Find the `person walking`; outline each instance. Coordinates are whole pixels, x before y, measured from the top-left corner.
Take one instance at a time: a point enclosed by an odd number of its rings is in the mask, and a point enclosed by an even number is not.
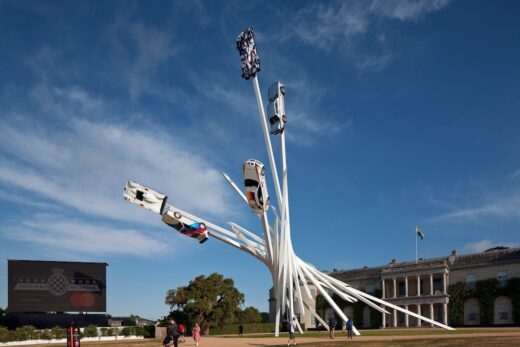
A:
[[[330,338],[333,339],[334,339],[335,335],[335,328],[337,323],[334,315],[332,315],[329,319],[328,323],[329,325],[329,330]]]
[[[239,327],[239,336],[243,336],[243,332],[244,328],[242,324],[240,324]]]
[[[182,342],[185,342],[185,327],[183,323],[180,323],[179,326],[179,332],[180,336],[179,340]]]
[[[192,331],[192,335],[194,340],[196,344],[196,346],[199,346],[199,344],[201,337],[201,330],[198,324],[199,323],[195,323],[195,325]]]
[[[167,334],[169,338],[168,344],[164,343],[167,339],[165,337],[165,341],[163,341],[163,345],[168,346],[173,340],[173,345],[174,347],[178,347],[178,343],[179,337],[180,336],[178,326],[174,319],[172,318],[169,320],[170,324],[167,328]]]
[[[291,340],[295,346],[296,345],[295,334],[296,317],[292,317],[294,318],[291,320],[290,320],[288,329],[289,331],[289,339],[287,345],[289,347]]]
[[[348,332],[347,339],[352,339],[353,333],[352,335],[353,329],[353,322],[350,318],[347,323],[347,330]]]

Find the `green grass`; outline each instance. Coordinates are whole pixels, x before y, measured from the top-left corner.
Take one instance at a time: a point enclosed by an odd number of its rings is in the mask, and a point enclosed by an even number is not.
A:
[[[520,328],[511,327],[513,328],[460,328],[454,331],[450,331],[442,329],[433,328],[411,329],[388,329],[366,330],[361,330],[360,332],[362,336],[412,336],[435,335],[450,335],[469,334],[492,333],[499,333],[516,332],[520,333]],[[310,331],[298,336],[307,337],[323,337],[328,336],[328,331],[322,331],[318,332],[314,331]],[[273,337],[272,333],[268,333],[266,334],[249,334],[243,337],[253,337],[258,338]],[[345,337],[347,334],[340,331],[335,334],[336,337]],[[285,336],[288,334],[281,331],[280,336]]]
[[[445,347],[501,347],[520,346],[520,337],[479,337],[464,338],[449,338],[437,339],[433,338],[427,339],[399,339],[387,341],[360,341],[352,340],[346,341],[345,339],[315,343],[298,343],[298,346],[335,347],[341,346],[358,347],[389,347],[393,346],[418,347],[424,346]],[[278,346],[287,346],[285,344]]]

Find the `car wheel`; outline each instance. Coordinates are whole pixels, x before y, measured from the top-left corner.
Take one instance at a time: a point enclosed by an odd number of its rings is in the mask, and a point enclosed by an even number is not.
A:
[[[262,167],[261,174],[263,176],[265,176],[265,167]]]
[[[181,217],[181,214],[178,212],[174,212],[174,217],[178,219],[182,218]]]
[[[285,115],[282,116],[283,123],[287,123],[287,116]]]
[[[206,229],[206,227],[204,223],[200,223],[200,228],[202,229]]]

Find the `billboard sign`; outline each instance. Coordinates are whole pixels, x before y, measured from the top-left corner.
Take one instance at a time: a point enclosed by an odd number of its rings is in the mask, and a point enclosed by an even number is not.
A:
[[[8,260],[8,308],[10,312],[106,312],[106,263],[65,262],[45,261]]]

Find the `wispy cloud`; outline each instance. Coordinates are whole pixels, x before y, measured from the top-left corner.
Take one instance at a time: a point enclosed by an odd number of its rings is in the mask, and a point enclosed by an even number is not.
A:
[[[346,1],[328,2],[324,4],[313,3],[297,11],[289,25],[290,30],[282,38],[287,39],[295,37],[304,42],[328,51],[332,49],[336,52],[347,52],[357,68],[362,72],[378,72],[388,65],[393,55],[385,43],[386,36],[384,32],[374,32],[374,44],[377,48],[375,52],[368,53],[356,45],[356,40],[361,37],[365,38],[372,31],[381,31],[377,25],[382,20],[416,21],[427,14],[441,10],[449,4],[450,0],[374,0],[370,2],[364,1]]]
[[[466,253],[476,253],[481,252],[494,247],[500,246],[511,247],[511,248],[518,247],[520,246],[520,244],[516,243],[510,243],[508,242],[499,244],[486,239],[466,244],[462,247],[462,251]]]
[[[140,230],[119,228],[106,224],[99,224],[73,219],[69,219],[62,215],[47,214],[36,214],[29,219],[20,221],[14,226],[4,227],[1,233],[7,238],[38,246],[39,249],[70,252],[88,255],[127,255],[148,257],[160,255],[166,253],[171,245],[171,239],[167,245],[160,237],[152,237]]]
[[[358,70],[362,73],[371,72],[377,72],[383,70],[388,64],[391,60],[393,54],[387,53],[379,56],[368,56],[359,59],[359,60],[355,65]]]
[[[173,39],[171,31],[158,29],[133,20],[127,16],[119,16],[109,28],[107,36],[111,46],[114,64],[123,74],[128,82],[130,96],[134,99],[139,97],[142,91],[151,88],[151,79],[161,66],[167,61],[171,64],[171,58],[178,49],[173,44]]]
[[[489,198],[488,201],[473,207],[456,208],[451,211],[428,219],[428,222],[472,222],[479,221],[483,218],[487,218],[491,217],[496,218],[520,218],[520,193],[516,192],[510,192],[505,196]]]
[[[186,146],[191,141],[182,135],[182,129],[178,128],[173,137],[171,131],[151,126],[145,122],[147,130],[137,126],[123,125],[108,121],[99,121],[82,117],[85,104],[92,104],[92,99],[88,93],[75,87],[70,90],[50,88],[51,93],[63,98],[58,102],[70,112],[75,107],[75,113],[58,127],[39,122],[34,118],[19,116],[11,118],[9,123],[0,120],[0,129],[4,135],[0,139],[0,155],[3,164],[0,168],[0,183],[6,186],[13,187],[35,194],[35,201],[58,203],[84,213],[114,219],[139,221],[143,217],[130,212],[121,197],[122,188],[127,179],[133,179],[172,196],[172,202],[182,207],[214,216],[227,211],[226,204],[227,191],[218,171],[213,167],[215,163],[195,152],[196,144]]]
[[[374,0],[370,7],[370,11],[379,15],[390,18],[401,20],[416,20],[425,14],[438,11],[447,6],[452,0]]]

